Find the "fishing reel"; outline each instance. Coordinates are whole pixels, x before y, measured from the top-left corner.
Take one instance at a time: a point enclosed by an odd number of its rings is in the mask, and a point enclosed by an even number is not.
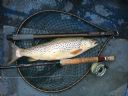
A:
[[[95,75],[99,77],[103,76],[106,72],[107,70],[107,66],[101,63],[93,63],[91,66],[91,72]]]

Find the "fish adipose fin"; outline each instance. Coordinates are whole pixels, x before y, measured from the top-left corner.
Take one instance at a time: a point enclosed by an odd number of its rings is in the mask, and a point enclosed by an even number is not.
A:
[[[20,51],[23,49],[18,48],[16,45],[11,42],[9,42],[10,52],[10,58],[8,59],[10,59],[8,63],[7,64],[9,65],[15,62],[18,58],[23,57],[20,55]]]
[[[75,49],[74,51],[73,49],[70,53],[74,55],[81,53],[82,49]]]

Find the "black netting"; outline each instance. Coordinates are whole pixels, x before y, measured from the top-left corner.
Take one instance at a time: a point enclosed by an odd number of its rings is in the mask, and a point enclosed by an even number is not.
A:
[[[26,68],[21,68],[19,69],[23,77],[32,85],[41,90],[48,91],[56,91],[61,90],[70,86],[71,86],[83,76],[87,73],[90,67],[90,64],[83,64],[75,65],[61,66],[57,63],[53,63],[52,65],[37,66]],[[33,17],[28,21],[24,24],[22,30],[17,34],[51,34],[70,33],[83,33],[87,31],[92,31],[92,27],[87,24],[84,23],[74,17],[72,17],[68,15],[52,12],[45,12],[45,13],[37,15]],[[33,39],[35,40],[31,40],[17,41],[16,43],[19,47],[24,48],[28,48],[51,40],[53,39]],[[84,57],[97,56],[99,51],[100,50],[105,39],[99,39],[95,38],[99,43],[100,44],[96,47],[84,53],[77,57]],[[17,64],[26,64],[28,63],[27,58],[20,58],[22,59],[18,60]],[[34,62],[33,64],[38,63],[42,63],[42,65],[44,61],[36,61],[38,62]]]

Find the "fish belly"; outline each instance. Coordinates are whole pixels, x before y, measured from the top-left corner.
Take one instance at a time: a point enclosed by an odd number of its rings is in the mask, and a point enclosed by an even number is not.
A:
[[[56,50],[57,51],[52,50],[50,51],[45,52],[47,51],[44,52],[36,52],[36,51],[32,53],[34,54],[31,54],[27,57],[30,57],[36,60],[58,60],[62,59],[69,58],[76,56],[76,55],[70,53],[70,51],[66,51]]]

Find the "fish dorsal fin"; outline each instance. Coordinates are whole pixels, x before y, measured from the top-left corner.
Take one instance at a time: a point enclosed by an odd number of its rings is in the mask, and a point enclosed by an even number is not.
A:
[[[32,58],[28,58],[28,61],[33,62],[33,61],[37,61],[37,60]]]
[[[75,49],[70,52],[70,53],[74,55],[81,53],[82,49]]]

